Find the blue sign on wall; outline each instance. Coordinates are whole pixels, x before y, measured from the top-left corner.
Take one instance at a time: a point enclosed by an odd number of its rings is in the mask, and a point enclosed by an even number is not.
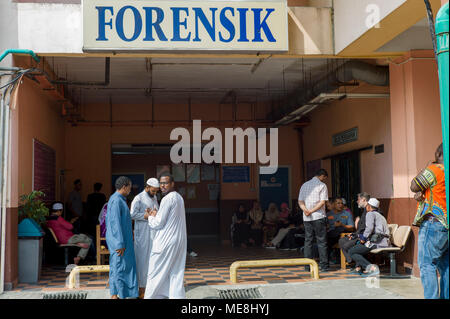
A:
[[[289,167],[278,167],[277,173],[273,174],[267,174],[259,175],[259,199],[261,207],[263,211],[267,210],[270,203],[275,203],[279,210],[282,203],[284,202],[291,206],[290,200],[289,177]]]
[[[222,166],[222,179],[223,183],[246,183],[250,182],[250,170],[249,166]]]

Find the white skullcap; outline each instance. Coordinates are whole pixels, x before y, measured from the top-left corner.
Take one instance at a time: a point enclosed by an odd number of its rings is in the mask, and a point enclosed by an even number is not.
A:
[[[147,185],[153,187],[158,187],[156,188],[160,187],[158,180],[155,178],[151,178],[147,180]]]
[[[368,202],[369,205],[376,208],[379,208],[380,203],[379,200],[378,200],[375,198],[370,198]]]
[[[63,210],[63,205],[60,203],[55,203],[54,205],[53,203],[52,209],[56,211]]]

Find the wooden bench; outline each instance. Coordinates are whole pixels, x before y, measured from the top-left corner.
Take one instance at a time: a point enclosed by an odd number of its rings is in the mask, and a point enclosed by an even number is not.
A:
[[[319,279],[319,271],[317,262],[312,259],[306,258],[297,258],[293,259],[282,259],[260,260],[255,260],[239,261],[233,262],[230,268],[230,279],[232,283],[237,283],[237,270],[240,268],[252,268],[261,267],[284,266],[309,265],[310,267],[311,277],[316,280]]]
[[[100,229],[100,225],[97,225],[96,228],[96,249],[97,261],[97,265],[102,265],[102,255],[109,255],[109,251],[105,246],[101,245],[102,240],[106,240],[106,238],[102,237],[101,238]]]
[[[82,248],[76,244],[60,244],[57,237],[52,228],[48,227],[46,227],[46,228],[51,235],[55,242],[57,246],[58,247],[63,249],[64,251],[64,261],[65,265],[66,265],[70,264],[69,259],[69,250],[72,248]]]

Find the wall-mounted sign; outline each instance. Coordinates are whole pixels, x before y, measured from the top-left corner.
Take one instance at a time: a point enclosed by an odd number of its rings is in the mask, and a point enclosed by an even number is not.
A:
[[[264,51],[288,51],[288,34],[287,5],[286,0],[248,1],[188,1],[184,0],[166,1],[136,0],[83,0],[83,51],[162,51],[167,50]]]
[[[336,146],[348,143],[354,141],[358,140],[358,128],[357,127],[338,133],[332,136],[332,146]]]
[[[250,182],[250,170],[249,166],[222,166],[222,179],[223,183],[246,183]]]

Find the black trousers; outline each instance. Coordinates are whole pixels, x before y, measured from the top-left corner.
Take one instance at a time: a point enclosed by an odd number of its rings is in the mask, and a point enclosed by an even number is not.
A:
[[[343,227],[338,227],[328,231],[327,235],[327,239],[328,247],[331,253],[331,251],[333,246],[339,242],[340,236],[341,233],[345,232],[345,228]]]
[[[357,267],[358,266],[359,266],[364,270],[371,264],[364,256],[370,252],[371,250],[375,248],[375,245],[371,248],[369,248],[360,243],[359,243],[349,249],[349,254],[351,258],[355,261]]]
[[[313,258],[313,244],[314,238],[316,239],[319,253],[319,266],[322,268],[328,268],[329,266],[328,258],[327,239],[327,218],[323,218],[318,220],[312,221],[304,221],[305,235],[304,254],[305,258]]]
[[[349,253],[349,250],[356,245],[357,239],[351,239],[347,237],[342,237],[344,238],[340,238],[338,242],[341,249],[346,259],[349,263],[353,261]]]

